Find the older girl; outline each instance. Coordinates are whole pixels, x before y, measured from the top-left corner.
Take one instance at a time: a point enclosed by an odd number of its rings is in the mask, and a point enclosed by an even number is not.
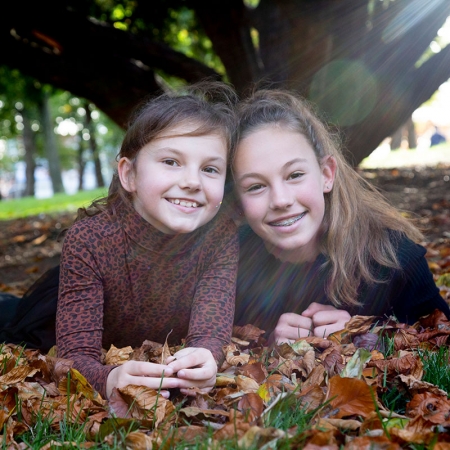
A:
[[[450,316],[450,309],[440,295],[424,257],[426,250],[419,244],[423,235],[347,164],[334,136],[317,117],[308,103],[291,92],[280,90],[258,90],[239,105],[239,140],[233,162],[235,189],[247,224],[241,228],[241,245],[235,316],[237,324],[251,323],[273,333],[275,341],[289,341],[312,334],[323,337],[342,328],[353,314],[373,315],[394,314],[399,321],[411,323],[438,308]]]

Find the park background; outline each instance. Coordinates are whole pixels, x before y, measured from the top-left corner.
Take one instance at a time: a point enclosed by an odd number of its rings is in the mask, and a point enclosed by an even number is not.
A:
[[[228,80],[242,95],[251,85],[261,82],[294,89],[315,103],[327,121],[341,130],[351,164],[406,214],[418,218],[426,233],[427,260],[444,298],[450,300],[450,118],[449,0],[119,0],[17,0],[3,3],[0,18],[0,189],[0,291],[20,295],[49,268],[59,263],[61,248],[60,232],[73,223],[77,207],[106,192],[129,114],[137,103],[152,93],[205,78]],[[221,449],[325,448],[334,449],[377,448],[427,450],[444,450],[449,444],[450,377],[448,325],[438,316],[411,328],[391,323],[382,331],[370,320],[351,324],[336,341],[301,343],[299,348],[278,348],[274,360],[264,354],[257,330],[235,334],[226,370],[212,396],[197,396],[192,403],[156,400],[142,392],[130,392],[118,418],[112,414],[109,405],[74,371],[52,353],[46,355],[6,344],[1,347],[0,441],[3,448]],[[137,349],[111,349],[114,363],[149,355],[148,346]],[[431,147],[431,137],[437,126],[446,141]],[[370,341],[376,344],[369,356],[362,349]],[[361,349],[348,342],[351,337],[360,337]],[[339,410],[339,419],[328,418]],[[323,379],[308,376],[323,373]]]

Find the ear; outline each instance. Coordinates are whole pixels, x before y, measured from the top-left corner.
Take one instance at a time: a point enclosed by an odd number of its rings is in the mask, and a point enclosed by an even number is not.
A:
[[[134,168],[132,163],[127,157],[123,157],[119,160],[117,169],[120,182],[123,188],[127,191],[131,193],[135,192],[135,179]]]
[[[336,160],[333,156],[326,156],[322,161],[322,168],[323,188],[323,192],[326,193],[330,192],[332,190],[336,172],[337,165]]]

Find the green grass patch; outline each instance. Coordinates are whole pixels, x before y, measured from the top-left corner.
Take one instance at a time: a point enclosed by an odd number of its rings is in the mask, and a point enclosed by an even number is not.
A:
[[[50,198],[38,199],[31,197],[26,197],[18,199],[0,201],[0,220],[6,220],[25,217],[34,215],[62,212],[76,212],[79,207],[87,206],[95,199],[107,195],[107,188],[100,188],[92,190],[86,191],[81,191],[75,194],[70,195],[62,193],[56,194]]]
[[[423,381],[429,382],[437,386],[447,392],[448,396],[450,393],[450,371],[449,358],[450,360],[449,348],[445,346],[441,346],[436,350],[431,350],[427,349],[418,351],[420,357],[423,363],[424,367],[423,366],[424,372]]]
[[[428,148],[420,149],[396,149],[390,150],[389,147],[381,146],[360,162],[359,166],[362,169],[370,169],[393,168],[407,167],[424,166],[435,166],[441,163],[446,164],[450,164],[450,141],[442,144]]]

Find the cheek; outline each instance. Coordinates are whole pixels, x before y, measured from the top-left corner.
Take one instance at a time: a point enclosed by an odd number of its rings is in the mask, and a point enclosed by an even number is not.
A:
[[[218,180],[214,180],[204,187],[206,194],[209,198],[210,203],[211,202],[216,202],[218,203],[223,200],[224,194],[224,188],[225,180],[219,182]]]
[[[245,216],[249,222],[262,218],[265,214],[265,209],[263,203],[259,200],[255,198],[249,197],[241,197],[241,205]]]

